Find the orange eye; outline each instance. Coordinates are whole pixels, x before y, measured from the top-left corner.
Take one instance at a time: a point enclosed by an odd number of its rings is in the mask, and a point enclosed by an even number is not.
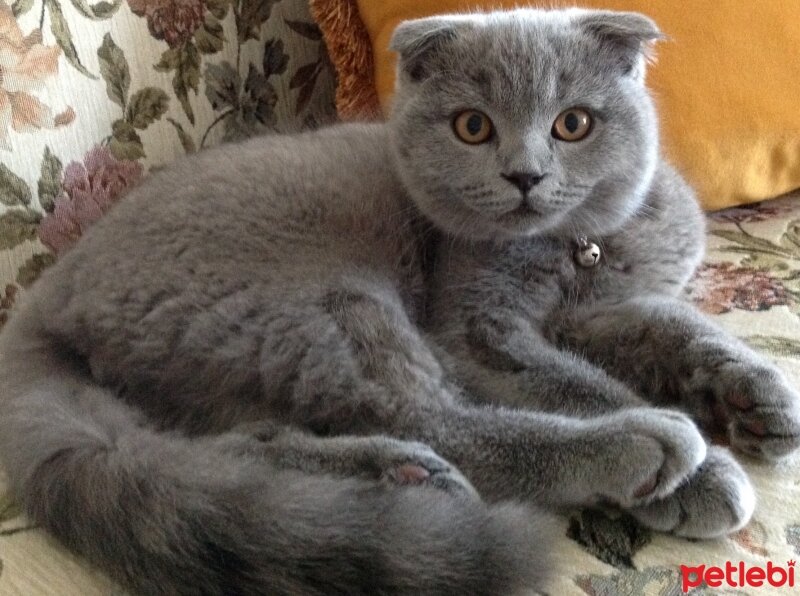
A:
[[[453,123],[453,127],[456,134],[463,142],[470,144],[480,144],[485,142],[491,137],[493,130],[493,126],[491,121],[488,116],[481,112],[476,110],[467,110],[457,115]]]
[[[563,141],[572,142],[582,140],[591,132],[593,121],[591,114],[586,110],[582,108],[571,108],[559,114],[554,123],[552,129],[552,135],[556,138]]]

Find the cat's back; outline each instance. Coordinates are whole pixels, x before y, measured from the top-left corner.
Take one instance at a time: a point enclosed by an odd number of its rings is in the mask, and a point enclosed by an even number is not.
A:
[[[239,144],[223,145],[179,161],[149,177],[92,229],[87,240],[117,233],[124,227],[125,237],[134,241],[152,230],[172,227],[190,231],[193,227],[213,229],[219,237],[227,229],[234,229],[241,238],[248,234],[242,223],[251,222],[251,231],[268,232],[273,226],[282,230],[287,220],[303,219],[309,225],[336,222],[351,215],[384,208],[392,199],[385,191],[396,191],[385,130],[382,125],[350,124],[294,135],[279,135],[259,137]],[[317,218],[307,217],[316,212]]]
[[[228,251],[243,265],[249,252],[258,251],[260,260],[268,260],[283,250],[294,251],[310,237],[347,236],[348,227],[381,219],[381,212],[396,212],[399,187],[392,172],[385,133],[382,125],[339,125],[319,131],[295,135],[259,137],[240,144],[220,146],[181,160],[149,176],[88,231],[75,247],[68,251],[55,269],[67,269],[88,262],[90,267],[125,267],[124,261],[133,261],[140,268],[150,261],[174,260],[174,266],[190,251],[212,260]]]
[[[85,253],[113,237],[114,244],[146,242],[152,248],[150,235],[164,231],[186,239],[196,230],[220,240],[231,230],[243,241],[248,234],[268,236],[271,228],[283,229],[287,220],[302,218],[310,225],[335,221],[353,214],[383,208],[382,202],[374,200],[378,192],[395,188],[385,133],[381,125],[341,125],[309,133],[258,137],[239,144],[223,145],[180,160],[150,175],[99,222],[93,226],[73,251]],[[309,213],[317,213],[319,218],[308,218]],[[383,196],[383,201],[391,201],[391,197]]]
[[[398,214],[409,213],[402,190],[393,173],[387,138],[383,125],[350,124],[298,135],[255,138],[238,145],[224,145],[181,160],[151,175],[102,218],[35,284],[31,299],[38,306],[36,315],[73,336],[78,321],[90,321],[97,334],[142,322],[156,307],[173,301],[186,311],[211,305],[218,296],[229,296],[248,286],[271,287],[276,294],[290,290],[306,279],[336,274],[336,267],[351,260],[371,260],[374,267],[395,261],[410,240],[397,233],[389,235],[387,226],[402,229]],[[109,313],[103,325],[103,312]]]

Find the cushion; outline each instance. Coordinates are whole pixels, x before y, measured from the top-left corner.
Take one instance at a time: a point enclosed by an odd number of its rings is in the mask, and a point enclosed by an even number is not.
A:
[[[771,198],[800,187],[800,67],[800,4],[794,0],[771,0],[754,3],[731,0],[692,4],[691,10],[672,0],[581,0],[580,6],[643,12],[654,18],[669,38],[657,48],[658,60],[647,76],[662,118],[663,145],[667,154],[697,189],[704,208],[714,209]],[[450,12],[514,8],[518,5],[552,7],[552,2],[497,0],[312,0],[312,9],[325,35],[340,81],[336,102],[341,116],[348,118],[371,116],[388,110],[393,88],[395,57],[387,48],[394,27],[402,20]]]

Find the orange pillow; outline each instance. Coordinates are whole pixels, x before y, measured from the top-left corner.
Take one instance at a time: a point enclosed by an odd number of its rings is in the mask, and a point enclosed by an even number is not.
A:
[[[657,47],[657,63],[649,68],[648,82],[661,113],[662,143],[669,158],[691,180],[707,210],[772,198],[800,187],[800,3],[796,0],[724,0],[684,3],[673,0],[579,0],[582,7],[638,11],[653,17],[670,39]],[[451,12],[509,9],[519,6],[552,6],[552,2],[519,2],[504,0],[311,0],[312,9],[321,27],[338,73],[337,108],[344,119],[377,117],[388,109],[394,80],[395,57],[387,48],[394,27],[403,20]]]

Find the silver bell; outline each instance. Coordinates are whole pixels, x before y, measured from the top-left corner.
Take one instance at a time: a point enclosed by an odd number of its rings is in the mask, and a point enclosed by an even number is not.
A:
[[[590,268],[597,265],[601,256],[601,251],[598,245],[591,242],[582,242],[576,251],[575,256],[575,260],[578,265],[585,268]]]

